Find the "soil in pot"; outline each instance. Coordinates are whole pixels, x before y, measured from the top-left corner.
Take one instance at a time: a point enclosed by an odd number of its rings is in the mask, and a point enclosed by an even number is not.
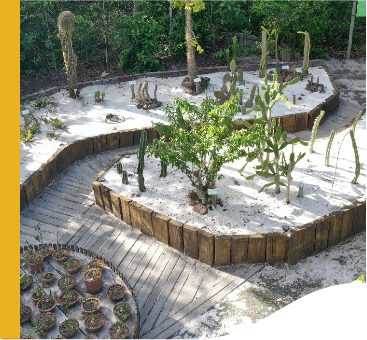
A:
[[[92,332],[96,332],[100,330],[103,327],[105,320],[102,314],[91,314],[85,318],[84,323],[87,330]]]
[[[25,306],[21,305],[20,312],[20,323],[22,324],[30,320],[30,319],[32,315],[32,311],[31,307],[27,306]]]
[[[63,262],[67,260],[69,258],[70,254],[70,249],[60,248],[59,248],[55,250],[52,255],[55,260],[55,261],[59,262]]]
[[[55,274],[51,272],[46,272],[48,273],[43,274],[42,279],[46,284],[51,284],[55,279]]]
[[[79,259],[74,259],[70,258],[62,264],[65,270],[66,271],[70,274],[71,274],[75,273],[79,271],[82,265],[82,261]]]
[[[32,293],[31,298],[36,304],[45,296],[45,292],[43,290],[41,285],[37,285],[35,290]]]
[[[75,287],[76,283],[76,279],[74,277],[70,276],[66,276],[59,279],[58,284],[59,288],[62,290],[66,288],[74,289],[73,288]]]
[[[114,307],[113,312],[115,316],[119,319],[123,321],[127,319],[131,314],[132,309],[130,304],[129,304],[124,301],[117,303]]]
[[[129,328],[122,322],[118,322],[116,323],[110,327],[109,332],[109,334],[110,338],[115,339],[124,339],[128,337],[129,335]]]
[[[68,290],[68,288],[66,292],[65,290],[60,297],[60,302],[61,302],[63,306],[67,306],[69,307],[75,305],[79,298],[79,295],[77,291],[73,290]]]
[[[44,331],[48,331],[52,329],[55,326],[57,318],[55,314],[48,312],[50,313],[45,313],[40,315],[36,322],[37,327],[41,330]]]
[[[89,298],[85,300],[84,299],[81,305],[83,312],[84,313],[88,314],[95,313],[100,309],[101,305],[101,301],[97,298]]]
[[[79,330],[79,323],[77,320],[73,319],[68,319],[61,323],[59,329],[60,334],[66,338],[69,338],[75,335]]]
[[[105,266],[105,264],[102,260],[96,259],[95,259],[91,261],[87,264],[87,269],[90,269],[95,268],[103,270]]]
[[[37,252],[38,253],[46,259],[49,259],[51,257],[53,250],[54,250],[52,246],[48,245],[44,245],[39,248]]]
[[[123,299],[125,295],[126,291],[126,287],[124,285],[116,283],[108,287],[107,293],[111,300],[115,301],[119,301]]]
[[[102,288],[102,271],[99,269],[92,268],[83,273],[83,280],[89,293],[94,294],[98,293]]]
[[[50,299],[49,297],[45,297],[38,302],[37,307],[40,312],[44,312],[45,313],[50,312],[55,308],[57,303],[55,298]]]
[[[31,288],[31,287],[33,283],[33,277],[30,275],[26,275],[20,282],[20,289],[21,291],[25,291]]]

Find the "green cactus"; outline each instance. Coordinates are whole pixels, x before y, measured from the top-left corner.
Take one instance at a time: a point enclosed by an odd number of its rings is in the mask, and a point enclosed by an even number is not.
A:
[[[296,68],[294,64],[293,66],[293,77],[297,76],[296,75]]]
[[[325,114],[325,111],[322,110],[319,115],[315,120],[312,131],[310,144],[309,151],[311,153],[313,153],[313,147],[315,140],[319,124],[321,120]]]
[[[350,135],[354,152],[355,156],[355,175],[351,182],[351,183],[355,184],[360,174],[360,167],[359,156],[357,147],[354,135],[354,132],[351,128],[350,133]]]
[[[251,90],[250,99],[252,102],[254,98],[255,97],[255,93],[257,86],[257,84],[254,84]]]
[[[241,69],[238,70],[238,74],[237,78],[239,82],[239,85],[245,85],[244,77],[243,74],[243,70]]]
[[[121,162],[118,162],[116,167],[117,169],[117,173],[120,174],[122,173],[122,166]]]
[[[137,156],[139,160],[139,164],[140,162],[144,168],[144,160],[146,148],[147,140],[147,131],[145,130],[141,132],[140,143],[139,148],[137,152]]]
[[[127,172],[126,170],[122,170],[122,182],[123,184],[127,184],[128,182]]]
[[[311,75],[311,84],[313,84],[313,75]]]
[[[325,166],[329,167],[329,159],[331,147],[333,140],[335,136],[335,130],[332,130],[329,138],[329,142],[328,142],[326,151],[325,160]]]
[[[355,130],[357,123],[361,117],[363,113],[363,111],[360,111],[356,117],[353,123],[352,128],[354,134],[355,132]]]
[[[246,108],[247,107],[243,106],[241,108],[242,115],[244,115],[248,112],[246,112]]]
[[[305,43],[304,56],[304,60],[302,69],[302,73],[304,76],[308,74],[309,61],[310,51],[311,46],[309,33],[307,32],[298,31],[297,33],[304,34],[305,36]],[[308,41],[308,46],[306,43],[306,38]]]
[[[101,94],[99,90],[98,89],[95,93],[95,99],[97,102],[100,101],[100,94]]]
[[[317,85],[319,85],[319,75],[317,78]]]
[[[232,73],[232,75],[235,75],[236,74],[236,70],[237,68],[235,60],[232,60],[230,64],[230,69]]]
[[[146,189],[145,185],[144,184],[144,178],[143,174],[138,173],[138,180],[139,190],[140,192],[144,192]]]
[[[161,170],[160,177],[166,177],[167,175],[167,163],[166,163],[161,160]]]
[[[105,93],[103,92],[101,95],[101,101],[103,102],[105,97]]]

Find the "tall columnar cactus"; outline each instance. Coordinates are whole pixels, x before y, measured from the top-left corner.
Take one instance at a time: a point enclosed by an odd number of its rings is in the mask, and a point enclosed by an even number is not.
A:
[[[328,141],[325,157],[325,166],[329,167],[329,159],[331,147],[333,140],[335,136],[335,130],[332,130],[329,138],[329,143]]]
[[[299,31],[296,33],[304,34],[305,36],[304,53],[304,57],[302,71],[303,76],[307,75],[308,73],[309,62],[310,50],[311,45],[310,42],[310,37],[308,32],[305,32]]]
[[[167,163],[166,163],[161,160],[161,170],[160,177],[166,177],[167,175]]]
[[[58,19],[58,23],[59,33],[57,36],[60,40],[63,52],[64,62],[66,70],[68,83],[69,92],[69,96],[74,99],[79,96],[79,92],[78,85],[76,68],[77,64],[77,57],[73,51],[72,42],[72,35],[75,29],[75,18],[74,14],[69,11],[64,11],[59,15]]]
[[[309,151],[311,153],[313,153],[313,147],[317,133],[318,127],[321,120],[325,114],[325,111],[322,110],[319,115],[315,120],[312,131],[310,144]]]
[[[360,111],[356,117],[353,123],[352,128],[354,134],[355,132],[355,130],[357,123],[361,117],[363,112],[364,111]]]
[[[143,170],[144,166],[144,160],[146,147],[147,139],[147,131],[143,130],[141,134],[140,143],[138,153],[138,161],[139,159],[138,166],[138,177],[139,191],[144,192],[146,188],[144,184]]]
[[[117,173],[120,174],[122,173],[122,166],[121,162],[118,162],[116,167],[117,169]]]
[[[122,182],[123,184],[127,184],[128,182],[127,172],[126,170],[122,170]]]
[[[355,184],[360,174],[360,167],[359,156],[357,147],[354,135],[354,132],[352,128],[350,131],[350,135],[352,143],[353,149],[355,156],[355,175],[351,182],[351,183]]]

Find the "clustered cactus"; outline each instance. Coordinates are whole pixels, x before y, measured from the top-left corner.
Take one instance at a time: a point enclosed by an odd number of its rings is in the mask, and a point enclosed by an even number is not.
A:
[[[148,92],[148,83],[147,81],[139,84],[138,89],[138,95],[136,98],[134,91],[134,85],[131,85],[132,95],[132,99],[135,103],[135,104],[138,108],[142,108],[146,110],[160,107],[163,103],[157,100],[157,90],[158,86],[157,84],[155,85],[154,94],[154,99],[151,99]]]
[[[101,93],[98,89],[95,93],[95,101],[98,102],[103,102],[105,97],[105,93],[103,92]]]

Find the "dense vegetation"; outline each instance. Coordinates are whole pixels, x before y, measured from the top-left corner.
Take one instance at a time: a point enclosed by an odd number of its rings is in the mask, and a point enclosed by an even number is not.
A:
[[[91,68],[97,63],[105,63],[109,67],[116,67],[129,73],[159,70],[165,68],[161,61],[169,57],[177,61],[185,61],[185,12],[177,9],[172,9],[172,20],[170,20],[170,4],[168,0],[156,1],[119,1],[20,1],[20,24],[21,74],[30,75],[41,72],[46,73],[63,67],[62,50],[58,38],[57,17],[63,11],[68,10],[75,14],[76,22],[76,30],[73,36],[73,48],[78,58],[78,65]],[[311,58],[328,58],[332,51],[340,51],[343,56],[347,48],[352,6],[352,1],[205,1],[205,10],[193,14],[194,33],[197,40],[206,53],[211,54],[225,48],[224,32],[240,32],[260,36],[262,26],[278,29],[280,40],[302,53],[304,39],[296,31],[309,31],[311,38]],[[353,48],[365,52],[365,18],[356,18],[353,39]]]

